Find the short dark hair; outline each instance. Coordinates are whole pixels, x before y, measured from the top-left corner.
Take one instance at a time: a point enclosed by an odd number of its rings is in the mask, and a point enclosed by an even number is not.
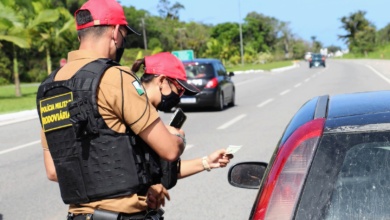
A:
[[[96,37],[100,36],[107,31],[107,29],[111,26],[107,26],[105,25],[103,26],[94,26],[78,30],[78,35],[80,39],[80,40],[86,36],[88,35],[92,35]],[[89,10],[79,10],[76,15],[76,21],[77,25],[82,25],[91,22],[93,22],[93,18]]]

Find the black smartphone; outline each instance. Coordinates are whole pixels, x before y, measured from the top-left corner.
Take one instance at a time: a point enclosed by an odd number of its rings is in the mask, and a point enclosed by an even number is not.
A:
[[[186,116],[181,108],[177,108],[173,114],[169,125],[174,127],[177,128],[181,128],[187,118],[187,116]]]

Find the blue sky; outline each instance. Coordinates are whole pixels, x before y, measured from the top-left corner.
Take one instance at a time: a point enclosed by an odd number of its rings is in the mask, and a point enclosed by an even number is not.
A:
[[[239,22],[241,13],[241,21],[249,13],[254,11],[277,19],[281,21],[290,22],[289,26],[293,34],[307,41],[311,41],[311,36],[315,36],[318,41],[322,42],[324,46],[334,45],[346,48],[344,42],[338,39],[338,35],[346,33],[341,28],[341,24],[340,18],[351,14],[359,10],[366,11],[366,18],[374,24],[379,29],[384,27],[390,23],[390,0],[286,0],[184,0],[170,0],[171,3],[179,2],[186,8],[180,12],[180,20],[188,22],[193,21],[209,24],[217,24],[227,22]],[[133,6],[137,9],[143,9],[148,11],[153,15],[158,15],[157,8],[158,0],[120,0],[121,4],[127,6]]]

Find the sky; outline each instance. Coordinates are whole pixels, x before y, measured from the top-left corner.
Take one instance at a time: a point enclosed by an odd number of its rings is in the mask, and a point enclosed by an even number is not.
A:
[[[342,35],[347,33],[341,28],[342,24],[340,20],[343,16],[347,17],[360,10],[366,11],[366,18],[375,25],[378,30],[384,27],[390,23],[390,0],[285,0],[186,0],[170,0],[171,4],[178,2],[186,8],[179,13],[181,21],[189,22],[192,21],[215,25],[226,22],[242,22],[246,15],[251,12],[256,12],[267,16],[276,18],[280,21],[289,22],[289,26],[292,32],[295,36],[311,42],[312,35],[325,46],[338,46],[345,50],[347,47],[343,41],[338,39],[338,35]],[[133,6],[137,9],[143,9],[147,11],[152,15],[158,15],[157,5],[159,0],[120,0],[121,4],[125,6]]]

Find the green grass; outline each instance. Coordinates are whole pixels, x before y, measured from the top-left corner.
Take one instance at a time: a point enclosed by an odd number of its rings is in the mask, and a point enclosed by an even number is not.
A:
[[[31,110],[36,108],[36,100],[35,102],[38,86],[39,84],[33,83],[35,84],[22,84],[21,86],[21,90],[22,96],[20,97],[16,97],[15,94],[15,85],[0,86],[0,114],[15,112],[26,110]]]
[[[390,59],[390,45],[385,45],[387,46],[383,46],[376,49],[375,51],[367,53],[367,56],[363,54],[351,54],[353,53],[343,55],[342,59],[343,58],[358,59],[358,58],[369,59]]]
[[[239,65],[232,67],[226,67],[226,68],[228,72],[235,71],[255,70],[263,70],[268,71],[272,69],[284,67],[293,65],[293,61],[278,61],[280,62],[275,62],[263,64],[245,64],[243,65],[245,66]]]

